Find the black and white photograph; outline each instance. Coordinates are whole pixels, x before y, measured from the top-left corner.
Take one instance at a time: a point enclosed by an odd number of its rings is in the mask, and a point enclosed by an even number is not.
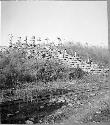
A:
[[[108,34],[108,20],[107,1],[50,1],[22,0],[0,1],[1,18],[0,54],[0,116],[1,124],[16,124],[57,125],[110,125],[110,92],[109,69],[110,63],[109,59]]]

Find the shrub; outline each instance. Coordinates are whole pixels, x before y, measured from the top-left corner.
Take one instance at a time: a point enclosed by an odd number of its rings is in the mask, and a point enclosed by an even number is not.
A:
[[[85,74],[85,72],[80,68],[76,68],[74,72],[72,72],[69,74],[69,78],[70,80],[73,79],[81,79]]]

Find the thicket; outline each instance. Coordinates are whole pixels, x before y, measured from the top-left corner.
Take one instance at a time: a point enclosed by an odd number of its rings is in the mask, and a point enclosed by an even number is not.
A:
[[[72,55],[74,55],[75,50],[79,56],[84,60],[86,60],[89,56],[90,58],[93,62],[94,62],[98,63],[101,68],[101,66],[108,67],[109,67],[109,53],[108,48],[101,47],[95,46],[85,46],[80,43],[67,42],[66,44],[65,42],[64,48],[66,48],[68,53]]]
[[[48,82],[60,80],[63,81],[67,81],[73,79],[79,79],[83,77],[86,73],[79,68],[74,69],[68,69],[65,65],[61,64],[60,60],[54,58],[51,53],[49,53],[50,57],[51,58],[45,58],[46,56],[46,51],[44,47],[42,46],[41,45],[38,49],[36,46],[32,47],[33,46],[28,45],[25,48],[21,46],[17,42],[14,47],[10,46],[5,50],[7,51],[0,52],[0,89],[13,88],[11,87],[21,86],[26,83],[35,82],[44,82],[45,84]],[[87,59],[87,53],[89,53],[89,55],[93,60],[94,61],[102,63],[106,66],[108,65],[108,51],[99,49],[95,48],[88,48],[90,49],[85,48],[81,45],[70,43],[67,44],[69,45],[65,45],[60,49],[64,49],[66,48],[68,53],[72,55],[74,55],[75,50],[77,52],[78,52],[82,59]],[[31,52],[29,56],[27,56],[28,54],[27,52],[30,47]],[[32,50],[36,50],[36,54],[34,51]],[[39,53],[41,54],[39,57]]]
[[[12,88],[12,87],[16,88],[16,86],[21,86],[26,83],[33,82],[43,82],[45,83],[53,81],[57,81],[58,79],[62,80],[66,80],[68,76],[66,70],[67,72],[67,70],[64,65],[62,65],[59,61],[59,60],[53,58],[51,54],[50,57],[51,58],[44,58],[42,55],[46,54],[45,53],[45,49],[41,47],[38,51],[39,53],[42,52],[42,53],[40,56],[36,54],[31,51],[31,53],[29,56],[27,52],[29,48],[23,48],[22,46],[18,46],[16,47],[10,47],[5,50],[7,51],[0,52],[0,89]],[[33,50],[33,49],[34,48],[30,49]]]
[[[69,73],[69,77],[70,81],[72,79],[79,79],[84,78],[82,77],[88,73],[84,72],[81,68],[76,68],[74,71],[74,72]]]

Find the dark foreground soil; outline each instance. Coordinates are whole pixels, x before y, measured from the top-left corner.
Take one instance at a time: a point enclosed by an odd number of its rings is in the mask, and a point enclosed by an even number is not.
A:
[[[17,100],[9,101],[4,102],[0,104],[1,108],[1,123],[4,124],[24,124],[28,123],[35,124],[39,125],[39,124],[43,125],[44,124],[49,124],[49,125],[53,124],[60,125],[58,124],[62,123],[62,125],[99,125],[109,125],[110,123],[110,90],[107,88],[101,87],[96,85],[89,86],[85,86],[81,84],[81,86],[76,86],[71,84],[69,87],[65,87],[62,89],[57,89],[54,91],[41,93],[31,101],[26,102],[21,99]]]

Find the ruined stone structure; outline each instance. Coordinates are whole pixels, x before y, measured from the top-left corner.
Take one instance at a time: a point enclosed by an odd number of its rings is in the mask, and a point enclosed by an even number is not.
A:
[[[37,43],[39,44],[34,43],[36,42],[36,37],[34,36],[32,36],[31,41],[30,39],[31,43],[28,43],[28,40],[26,36],[26,39],[24,41],[25,43],[20,44],[21,36],[20,39],[17,44],[12,44],[14,48],[16,46],[17,46],[25,48],[27,52],[27,58],[29,57],[40,58],[38,59],[42,58],[49,59],[52,57],[56,59],[60,59],[61,63],[70,68],[75,68],[79,67],[80,68],[84,71],[86,72],[90,72],[94,74],[106,73],[109,69],[99,68],[98,64],[97,64],[93,62],[88,58],[88,60],[83,60],[78,56],[76,52],[75,51],[74,56],[71,55],[67,53],[66,49],[61,49],[63,45],[63,44],[59,43],[61,44],[55,45],[53,42],[49,43],[49,38],[47,44],[45,42],[42,44]],[[37,38],[37,41],[41,41],[41,40],[40,36],[38,40]],[[47,40],[46,38],[44,41]],[[11,41],[12,42],[12,38]],[[40,52],[39,50],[40,48]],[[61,43],[61,40],[60,41]]]

